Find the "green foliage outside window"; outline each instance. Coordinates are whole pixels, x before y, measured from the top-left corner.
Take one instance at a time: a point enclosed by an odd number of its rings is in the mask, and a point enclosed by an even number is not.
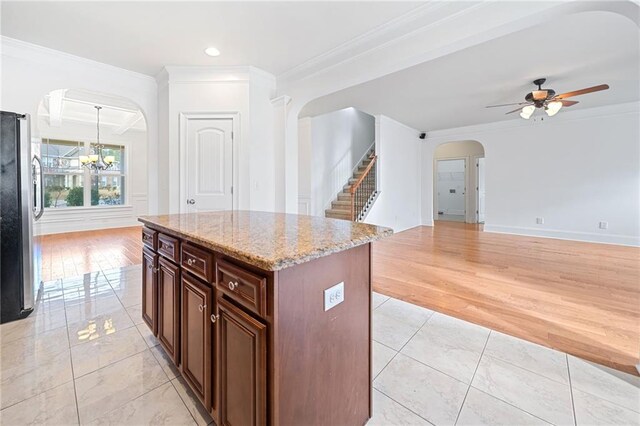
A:
[[[49,191],[45,191],[44,196],[44,207],[49,208],[47,207],[51,207],[51,195]]]
[[[64,199],[63,194],[67,189],[63,186],[55,185],[50,185],[46,187],[44,196],[45,202],[44,201],[45,207],[57,207],[61,197]]]
[[[66,200],[68,206],[83,206],[84,202],[84,198],[83,187],[79,186],[80,187],[75,187],[69,190]]]
[[[67,206],[84,206],[84,190],[82,186],[81,186],[70,189],[66,199]],[[99,193],[97,188],[91,188],[91,197],[92,205],[97,205],[99,200]]]

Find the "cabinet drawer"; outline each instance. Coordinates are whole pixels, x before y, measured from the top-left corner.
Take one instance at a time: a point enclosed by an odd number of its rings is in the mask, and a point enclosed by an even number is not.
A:
[[[171,260],[177,263],[179,259],[179,240],[173,237],[160,233],[157,236],[157,249],[158,253]]]
[[[266,279],[262,277],[223,260],[216,261],[216,276],[217,288],[223,293],[233,300],[250,310],[261,316],[266,316],[267,310]]]
[[[202,279],[210,283],[213,281],[213,253],[209,252],[187,243],[183,243],[181,247],[181,266],[186,270],[192,273]]]
[[[143,244],[155,251],[157,248],[157,231],[153,230],[149,228],[143,227],[142,230],[142,238]]]

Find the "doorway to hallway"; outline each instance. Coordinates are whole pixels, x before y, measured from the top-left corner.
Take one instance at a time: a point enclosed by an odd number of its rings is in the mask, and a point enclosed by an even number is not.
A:
[[[436,173],[437,179],[436,183],[437,187],[437,198],[436,202],[437,208],[437,220],[444,220],[460,222],[465,222],[465,217],[466,211],[465,204],[466,182],[465,176],[466,164],[466,159],[462,158],[456,159],[437,160],[437,169]]]
[[[485,172],[484,147],[477,141],[469,140],[444,143],[435,148],[433,164],[433,217],[435,221],[442,221],[476,223],[485,223]]]

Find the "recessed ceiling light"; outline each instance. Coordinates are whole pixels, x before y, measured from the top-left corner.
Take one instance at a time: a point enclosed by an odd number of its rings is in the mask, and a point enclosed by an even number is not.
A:
[[[209,48],[205,49],[205,53],[210,56],[215,57],[220,55],[220,51],[217,48],[213,47],[207,47]]]

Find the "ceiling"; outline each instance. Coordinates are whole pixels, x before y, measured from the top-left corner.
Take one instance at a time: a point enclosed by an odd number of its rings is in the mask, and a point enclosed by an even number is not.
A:
[[[518,114],[503,115],[516,107],[485,109],[486,105],[520,102],[534,87],[531,82],[536,78],[547,77],[547,83],[542,87],[551,88],[561,93],[605,83],[611,85],[609,90],[573,98],[579,101],[571,110],[640,100],[640,67],[639,30],[635,24],[622,16],[603,12],[585,12],[522,31],[349,88],[315,100],[306,105],[300,116],[312,116],[351,106],[371,114],[383,114],[419,130],[427,131],[513,119],[521,120]]]
[[[263,69],[277,76],[294,67],[420,6],[419,2],[164,2],[127,2],[1,1],[1,28],[2,35],[58,50],[130,70],[154,76],[166,65],[189,65],[193,66],[216,65],[252,65]],[[203,51],[208,46],[216,46],[222,52],[219,57],[207,57]]]
[[[41,133],[47,134],[47,130],[55,128],[66,129],[72,133],[75,128],[68,125],[90,126],[91,131],[96,128],[97,114],[95,106],[101,106],[100,115],[100,128],[112,135],[121,135],[127,132],[134,131],[142,132],[146,131],[146,122],[142,113],[137,106],[124,98],[77,89],[58,89],[45,96],[38,110],[38,118]]]

